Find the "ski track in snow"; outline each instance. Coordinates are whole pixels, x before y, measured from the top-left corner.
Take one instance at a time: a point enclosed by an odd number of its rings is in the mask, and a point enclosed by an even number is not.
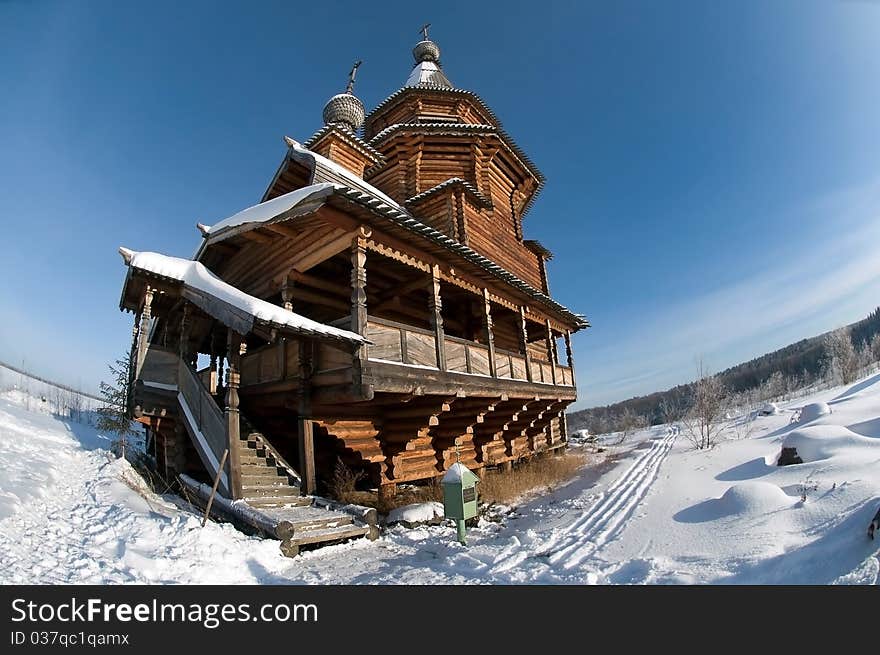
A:
[[[554,529],[546,540],[527,552],[520,550],[514,554],[503,551],[495,560],[490,570],[492,574],[504,573],[520,565],[528,558],[542,558],[555,568],[570,569],[577,567],[606,544],[619,536],[625,527],[629,518],[647,494],[659,470],[680,432],[678,426],[671,426],[663,437],[652,441],[650,448],[641,454],[600,496],[598,502],[563,529]]]

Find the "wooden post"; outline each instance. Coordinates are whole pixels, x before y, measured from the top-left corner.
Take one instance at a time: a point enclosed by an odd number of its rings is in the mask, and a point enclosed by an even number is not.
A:
[[[435,341],[435,348],[437,365],[439,370],[443,371],[447,371],[447,365],[445,353],[445,340],[442,315],[442,301],[440,293],[440,279],[439,266],[435,264],[432,266],[430,287],[428,295],[429,299],[429,314],[431,325],[434,331]]]
[[[316,489],[316,476],[314,442],[314,429],[311,417],[310,390],[310,379],[313,372],[314,364],[313,342],[300,340],[300,363],[302,374],[302,386],[299,399],[297,422],[297,429],[299,464],[299,472],[302,482],[301,495],[312,495]]]
[[[483,328],[485,341],[488,347],[489,365],[489,372],[492,377],[497,377],[497,372],[496,368],[493,323],[491,313],[491,308],[488,289],[484,288],[482,291],[483,303]]]
[[[520,348],[524,355],[527,381],[533,382],[533,376],[531,366],[530,356],[528,348],[527,328],[525,312],[525,308],[521,306],[519,308],[519,332]]]
[[[229,453],[229,448],[225,449],[220,462],[219,468],[215,476],[215,477],[210,495],[207,501],[205,512],[202,523],[202,527],[204,527],[208,519],[213,502],[225,464]]]
[[[230,493],[233,500],[242,497],[241,480],[240,449],[240,421],[238,388],[240,381],[240,359],[241,335],[231,329],[228,329],[227,338],[227,381],[225,414],[227,431],[228,447],[230,452],[229,463],[229,481]]]
[[[556,342],[553,336],[552,330],[549,319],[546,319],[548,357],[550,361],[552,382],[555,386],[557,383],[557,373],[556,368],[558,361],[558,355]]]
[[[574,376],[574,372],[573,353],[571,341],[571,332],[567,330],[564,335],[564,339],[566,354],[567,363],[572,372],[572,376]]]
[[[313,422],[304,416],[300,415],[297,422],[297,429],[299,446],[300,466],[300,473],[302,481],[301,493],[304,495],[310,495],[314,493],[316,488],[314,449],[314,445]]]
[[[151,318],[151,305],[153,298],[153,290],[148,285],[145,290],[144,305],[141,314],[141,322],[139,332],[139,338],[136,369],[138,378],[145,359],[149,336],[149,329]]]
[[[209,393],[214,396],[217,392],[217,383],[218,373],[217,371],[218,357],[216,353],[212,351],[210,356],[209,375]]]
[[[384,482],[381,482],[378,488],[378,500],[380,504],[391,502],[397,494],[397,487],[396,483],[388,481]]]
[[[215,325],[212,331],[210,339],[211,359],[211,371],[210,390],[211,394],[216,396],[220,389],[223,379],[222,370],[223,372],[223,354],[225,347],[223,334]]]
[[[189,318],[189,303],[184,302],[181,315],[180,327],[179,352],[179,356],[185,363],[190,363],[189,342],[191,322]]]
[[[293,297],[293,288],[294,284],[293,281],[286,277],[281,289],[281,296],[284,308],[289,311],[293,311],[293,305],[292,301]]]

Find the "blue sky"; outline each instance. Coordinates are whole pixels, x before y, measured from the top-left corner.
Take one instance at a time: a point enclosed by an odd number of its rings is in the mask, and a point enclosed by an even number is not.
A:
[[[606,403],[692,379],[698,355],[715,370],[859,318],[880,302],[880,3],[868,1],[750,0],[720,3],[699,2],[389,3],[191,2],[0,2],[0,359],[88,389],[107,376],[106,365],[127,348],[132,318],[117,309],[124,272],[118,245],[190,257],[199,240],[195,222],[213,223],[257,201],[284,153],[283,134],[304,140],[318,128],[324,101],[342,88],[352,60],[363,59],[356,90],[369,108],[401,86],[411,68],[418,27],[429,20],[450,80],[481,95],[549,179],[525,222],[526,237],[539,239],[556,253],[549,270],[552,295],[589,317],[594,327],[574,337],[581,407]]]

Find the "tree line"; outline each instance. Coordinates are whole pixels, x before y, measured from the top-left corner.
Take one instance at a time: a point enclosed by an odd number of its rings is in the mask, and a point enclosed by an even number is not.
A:
[[[567,416],[570,431],[586,429],[594,434],[619,433],[626,434],[635,429],[652,425],[685,421],[700,434],[694,441],[700,447],[711,445],[716,419],[725,416],[731,408],[754,408],[761,403],[774,400],[788,399],[801,390],[819,385],[830,386],[850,383],[880,361],[880,306],[864,319],[833,331],[800,341],[712,375],[706,371],[702,361],[698,363],[697,380],[673,388],[609,405],[573,412]]]

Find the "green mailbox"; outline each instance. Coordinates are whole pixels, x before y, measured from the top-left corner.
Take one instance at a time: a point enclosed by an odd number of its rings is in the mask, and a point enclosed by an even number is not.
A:
[[[461,463],[457,462],[451,466],[442,479],[445,517],[457,520],[458,540],[466,546],[465,527],[465,520],[477,516],[478,509],[476,485],[480,481],[477,476]]]

